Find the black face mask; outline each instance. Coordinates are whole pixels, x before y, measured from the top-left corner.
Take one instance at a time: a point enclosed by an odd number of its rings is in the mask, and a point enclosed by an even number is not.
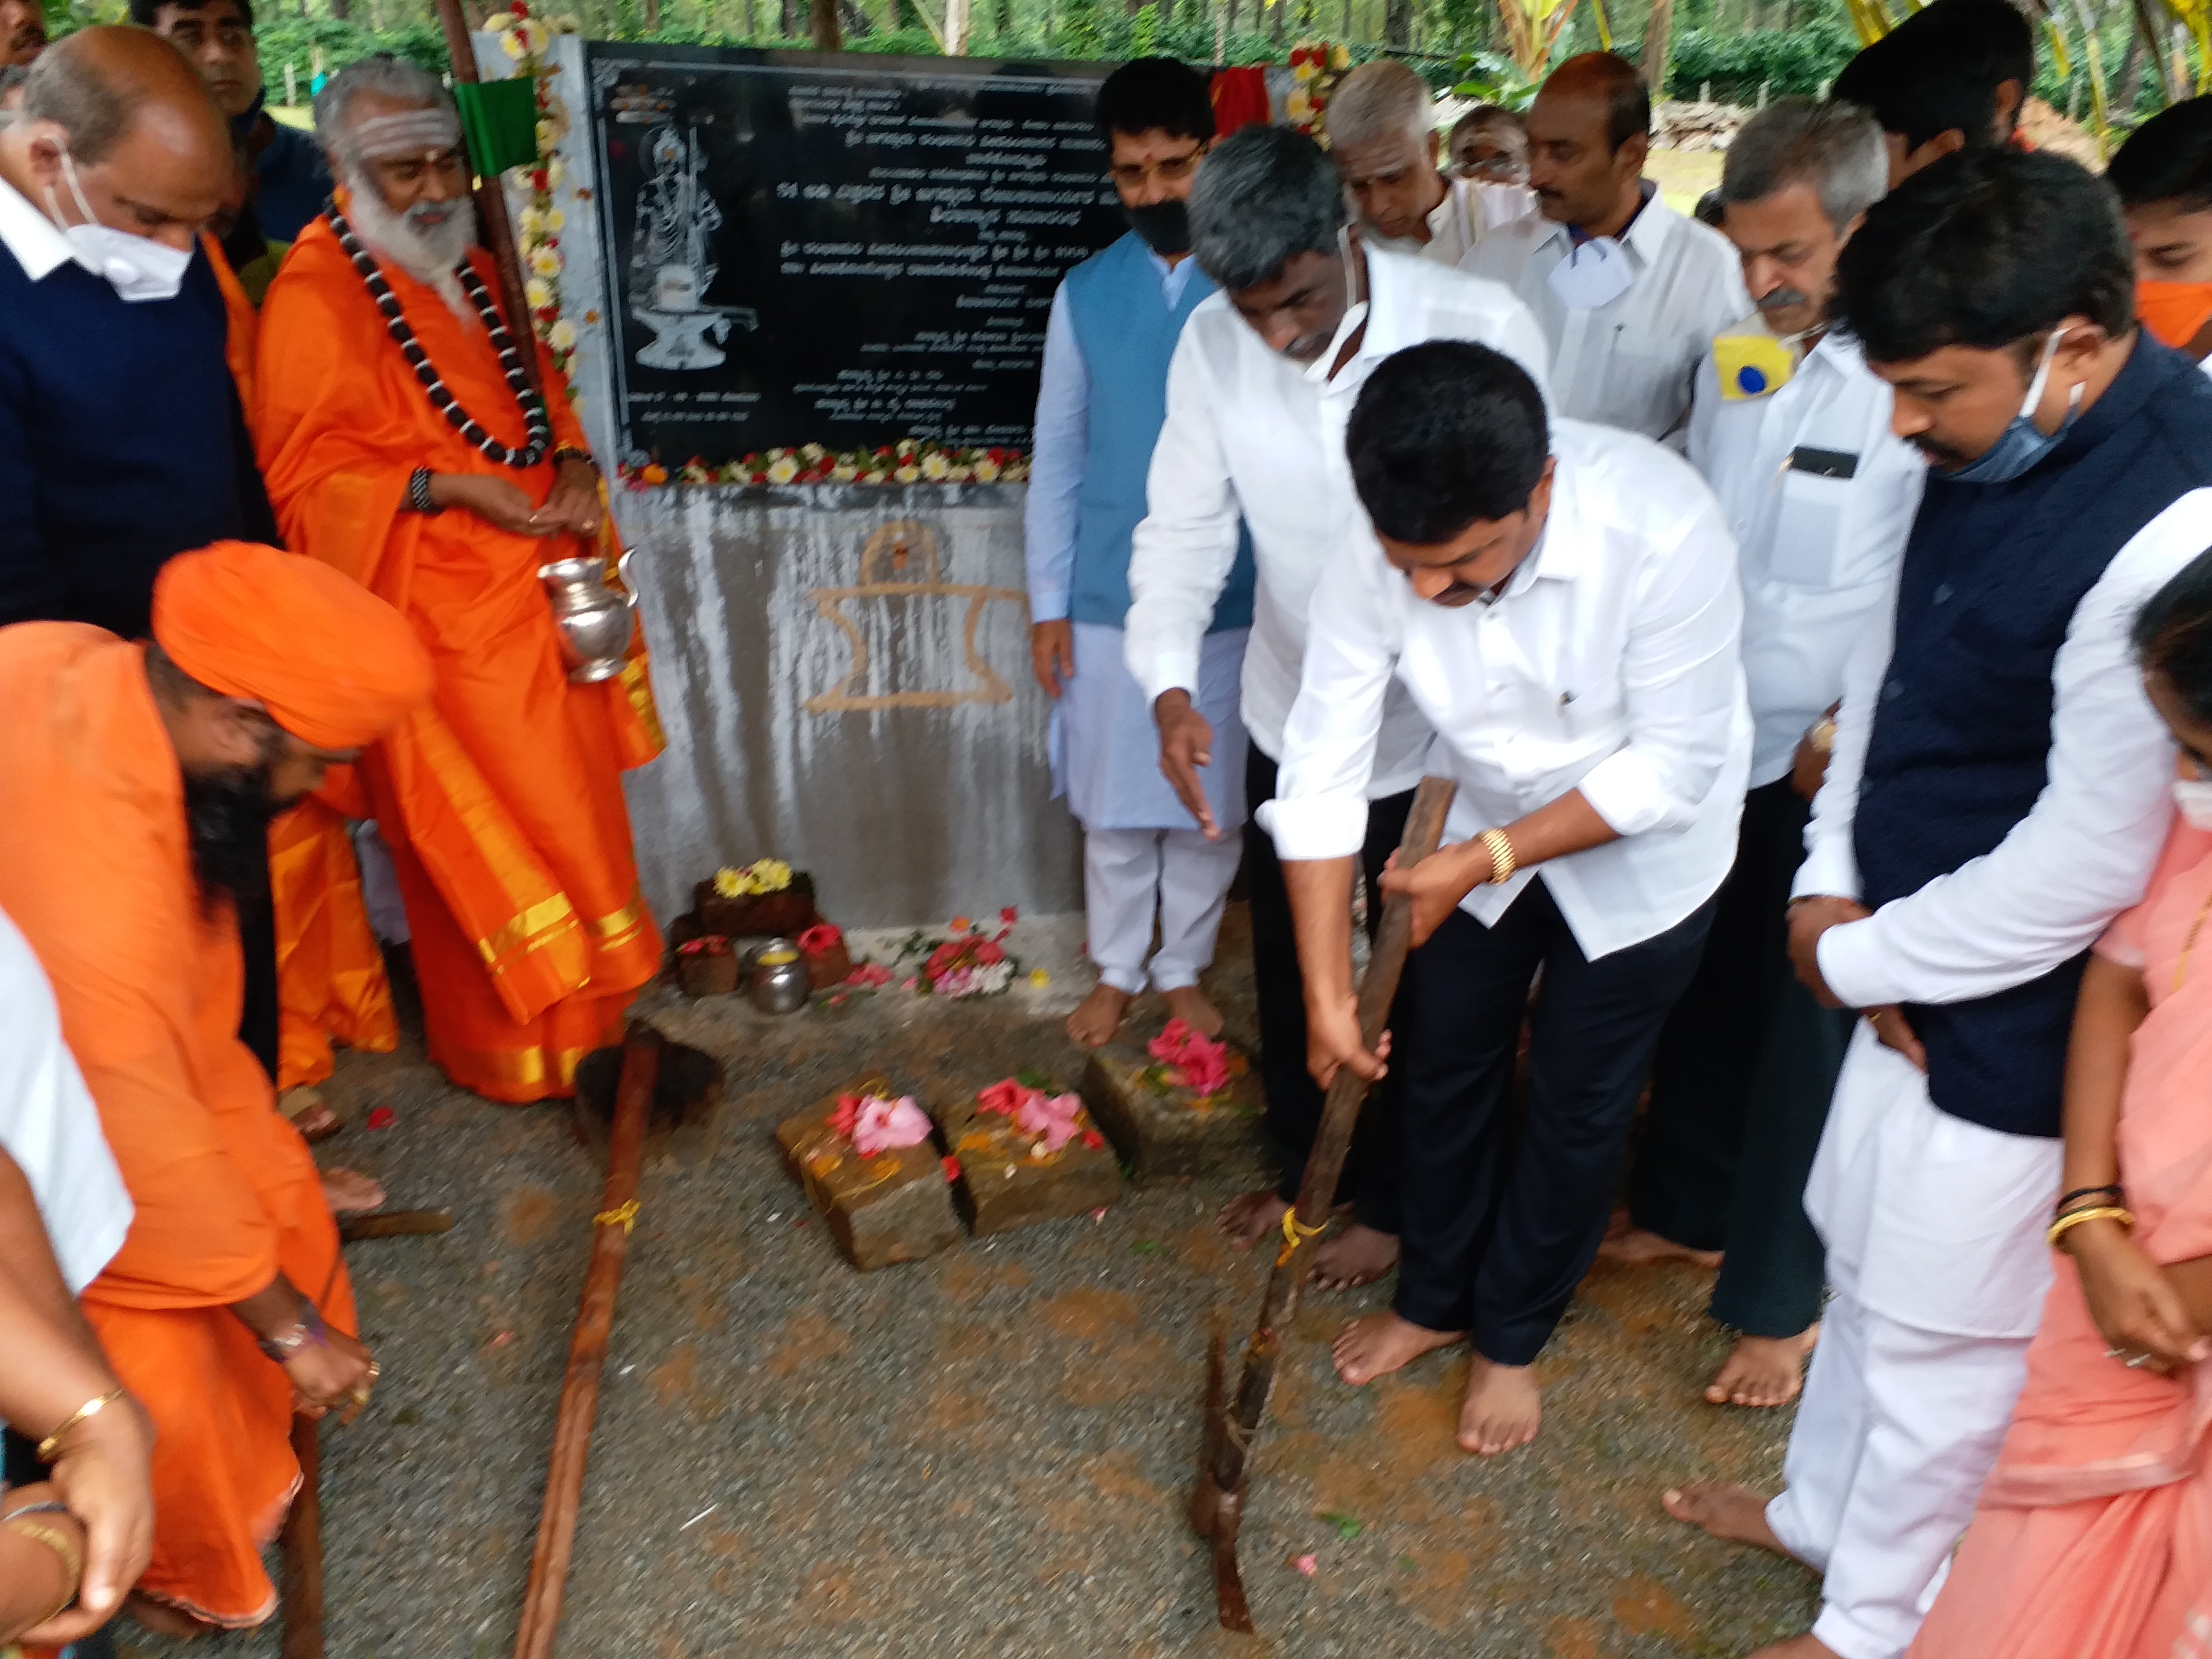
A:
[[[1154,252],[1164,258],[1187,253],[1190,250],[1191,240],[1187,207],[1183,200],[1170,200],[1138,207],[1123,207],[1123,212],[1131,227]]]
[[[270,822],[287,804],[274,799],[270,764],[265,762],[257,766],[227,768],[184,777],[184,799],[193,866],[204,910],[212,915],[222,897],[228,897],[241,915],[250,915],[268,902],[267,836]]]

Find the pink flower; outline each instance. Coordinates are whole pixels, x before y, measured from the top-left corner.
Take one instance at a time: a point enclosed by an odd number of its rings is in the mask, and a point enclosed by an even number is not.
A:
[[[1057,1153],[1079,1131],[1078,1117],[1081,1109],[1080,1097],[1072,1093],[1048,1097],[1037,1091],[1030,1091],[1014,1116],[1014,1124],[1026,1133],[1042,1136],[1048,1155]]]
[[[977,1097],[979,1112],[1000,1114],[1013,1120],[1025,1103],[1025,1097],[1036,1091],[1027,1088],[1015,1079],[1008,1078],[980,1091]]]
[[[893,1099],[872,1095],[862,1102],[853,1135],[854,1146],[863,1158],[872,1157],[884,1151],[920,1145],[929,1138],[932,1124],[910,1096]]]
[[[1170,1020],[1161,1035],[1148,1045],[1148,1053],[1168,1068],[1176,1085],[1204,1097],[1226,1089],[1231,1079],[1225,1044],[1206,1037],[1182,1018]]]
[[[1292,1559],[1291,1564],[1297,1572],[1310,1578],[1317,1575],[1317,1554],[1309,1553]]]
[[[892,976],[888,969],[875,962],[864,962],[853,969],[844,983],[857,988],[877,988],[891,983]]]

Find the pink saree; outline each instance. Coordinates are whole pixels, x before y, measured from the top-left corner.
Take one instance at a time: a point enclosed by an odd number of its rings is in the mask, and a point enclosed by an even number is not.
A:
[[[1918,1659],[2212,1659],[2212,1363],[2165,1378],[2108,1358],[2070,1258],[2060,1253],[2042,1324],[2029,1352],[2027,1379],[2011,1429],[1941,1595],[1910,1653]],[[2113,923],[2098,953],[2143,971],[2151,1009],[2133,1040],[2118,1129],[2118,1159],[2138,1241],[2154,1261],[2167,1264],[2212,1255],[2212,919],[2197,927],[2212,896],[2212,836],[2177,823],[2143,902]]]

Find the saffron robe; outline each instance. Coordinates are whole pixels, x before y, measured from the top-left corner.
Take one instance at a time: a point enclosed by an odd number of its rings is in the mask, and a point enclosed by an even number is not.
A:
[[[325,217],[301,232],[260,314],[253,434],[287,544],[344,570],[403,611],[431,654],[438,676],[434,702],[372,747],[357,769],[396,868],[409,919],[431,1059],[453,1081],[491,1099],[520,1103],[572,1092],[574,1066],[591,1049],[617,1040],[629,1002],[661,967],[661,940],[640,895],[619,773],[658,754],[661,742],[640,645],[619,678],[588,686],[568,684],[538,566],[586,550],[572,536],[534,538],[503,532],[463,509],[424,516],[404,506],[412,472],[498,476],[543,502],[556,481],[551,458],[520,470],[490,461],[433,407]],[[416,337],[459,405],[502,443],[520,447],[526,434],[520,409],[482,323],[458,318],[434,290],[395,267],[384,273]],[[555,447],[585,447],[560,376],[539,351]],[[317,992],[288,983],[287,1007],[313,1006]],[[309,957],[279,939],[289,979]],[[488,254],[471,253],[488,291],[497,286]],[[611,526],[599,538],[611,568]]]
[[[267,1619],[276,1600],[258,1552],[276,1534],[300,1476],[289,1440],[294,1389],[228,1306],[266,1288],[280,1270],[340,1329],[357,1329],[334,1223],[306,1144],[275,1109],[270,1080],[239,1036],[244,962],[230,906],[204,907],[191,864],[179,769],[145,678],[142,647],[85,624],[31,623],[0,630],[0,701],[13,712],[0,726],[0,904],[33,945],[52,983],[65,1037],[89,1088],[136,1212],[121,1249],[82,1294],[82,1306],[121,1382],[148,1407],[158,1432],[151,1468],[157,1508],[151,1561],[137,1588],[216,1624],[246,1626]]]

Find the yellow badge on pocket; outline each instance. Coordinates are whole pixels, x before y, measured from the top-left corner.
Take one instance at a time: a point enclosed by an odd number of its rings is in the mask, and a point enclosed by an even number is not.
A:
[[[1725,334],[1714,339],[1713,352],[1720,390],[1723,400],[1747,400],[1767,396],[1789,381],[1795,371],[1797,354],[1787,344],[1770,334]]]

